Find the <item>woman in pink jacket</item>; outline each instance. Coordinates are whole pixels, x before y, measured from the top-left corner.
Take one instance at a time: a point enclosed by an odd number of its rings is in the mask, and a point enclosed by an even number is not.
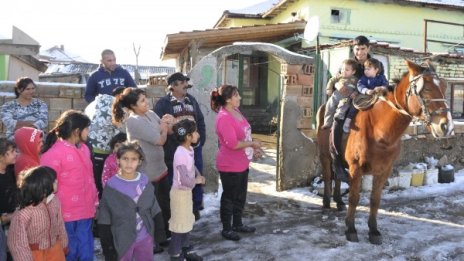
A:
[[[69,241],[68,247],[69,251],[65,258],[68,260],[77,260],[82,261],[93,260],[94,241],[92,233],[92,224],[98,202],[97,192],[93,176],[93,169],[89,150],[85,143],[88,135],[88,128],[90,124],[90,120],[84,113],[74,110],[69,110],[62,113],[56,123],[56,125],[49,133],[43,148],[43,154],[41,158],[41,165],[48,166],[56,170],[58,183],[57,195],[61,203],[61,208],[67,234]]]
[[[240,100],[241,99],[237,87],[229,85],[223,85],[211,93],[211,108],[218,113],[216,120],[216,131],[219,143],[219,149],[216,159],[216,166],[219,172],[223,190],[221,198],[220,213],[221,221],[223,225],[222,235],[225,239],[237,241],[241,238],[236,232],[247,233],[251,233],[255,232],[255,228],[251,226],[247,226],[242,223],[242,215],[246,200],[249,164],[254,155],[257,156],[262,153],[260,141],[252,141],[251,130],[251,126],[239,110]]]

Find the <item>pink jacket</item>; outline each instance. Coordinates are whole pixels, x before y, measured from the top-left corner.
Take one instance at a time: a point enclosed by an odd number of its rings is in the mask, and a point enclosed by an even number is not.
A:
[[[219,171],[226,172],[242,172],[249,168],[249,164],[253,154],[253,149],[251,148],[237,149],[239,150],[234,149],[240,141],[252,141],[250,123],[244,118],[241,120],[236,119],[233,115],[223,108],[221,108],[216,119],[216,131],[219,143],[219,150],[216,159],[216,166]]]
[[[90,152],[88,148],[84,143],[80,143],[79,148],[74,145],[62,140],[58,140],[48,151],[43,154],[40,161],[42,166],[48,166],[54,169],[57,173],[58,186],[57,195],[61,203],[61,209],[64,221],[67,222],[91,218],[95,216],[96,207],[98,204],[97,192],[93,175],[93,166],[90,157]]]
[[[104,163],[104,166],[102,174],[102,185],[104,188],[106,184],[109,179],[118,173],[119,169],[117,161],[116,153],[114,151],[113,153],[109,155],[106,159]]]

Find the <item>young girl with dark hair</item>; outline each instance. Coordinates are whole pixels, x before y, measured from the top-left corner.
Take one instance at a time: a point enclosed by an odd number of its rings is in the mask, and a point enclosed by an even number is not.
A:
[[[175,151],[173,163],[173,182],[170,194],[170,201],[171,217],[169,221],[169,229],[171,232],[171,240],[168,252],[171,256],[171,260],[185,260],[183,259],[200,261],[203,259],[192,251],[189,241],[189,232],[193,229],[193,225],[195,221],[193,211],[192,190],[196,184],[205,184],[205,179],[196,168],[194,164],[194,150],[191,145],[197,143],[200,137],[195,122],[185,119],[180,121],[173,126],[174,135],[179,145]]]
[[[117,174],[108,180],[103,192],[99,207],[98,216],[99,229],[102,240],[107,240],[111,238],[113,242],[104,242],[107,244],[113,244],[116,251],[118,260],[123,261],[141,260],[148,261],[153,260],[154,217],[161,211],[156,200],[153,187],[148,177],[137,171],[144,161],[145,156],[140,145],[136,142],[125,142],[119,148],[116,155],[119,166],[119,170]],[[107,254],[112,254],[108,252],[104,257],[108,259]]]
[[[126,133],[120,133],[116,134],[110,141],[110,147],[112,151],[112,152],[106,159],[104,163],[103,171],[101,179],[102,185],[104,187],[109,179],[114,176],[118,172],[119,168],[116,155],[117,151],[121,145],[121,144],[127,140],[127,136]]]
[[[137,140],[142,148],[148,160],[141,170],[149,179],[155,187],[156,197],[162,208],[163,213],[156,217],[155,221],[156,225],[156,230],[155,239],[157,243],[165,242],[167,237],[165,230],[165,218],[162,217],[166,215],[169,210],[164,207],[166,205],[164,195],[159,188],[160,184],[167,181],[168,170],[165,161],[165,156],[163,148],[167,138],[168,128],[168,124],[172,123],[173,119],[172,115],[166,114],[160,119],[156,113],[149,109],[149,104],[144,90],[135,88],[126,88],[121,95],[118,96],[113,104],[113,123],[118,124],[125,119],[126,126],[127,140],[132,141]],[[126,111],[129,111],[129,116],[125,118]],[[159,245],[155,251],[160,251]]]
[[[69,241],[69,251],[66,256],[67,260],[93,260],[94,240],[92,233],[92,224],[98,202],[97,192],[93,175],[93,169],[89,149],[85,143],[87,139],[90,120],[86,115],[79,111],[73,110],[69,110],[62,113],[56,122],[56,126],[48,133],[43,149],[43,154],[41,158],[41,165],[53,168],[57,174],[58,185],[57,196],[61,202],[62,209],[61,209]]]
[[[11,224],[8,237],[8,245],[14,260],[19,261],[27,261],[31,260],[38,261],[55,261],[64,260],[67,249],[68,241],[63,219],[61,213],[60,203],[54,195],[57,186],[56,173],[51,167],[35,167],[25,171],[19,185],[20,189],[19,197],[20,209],[14,215]]]
[[[14,165],[16,157],[16,148],[15,143],[5,138],[0,138],[0,260],[7,260],[7,254],[6,239],[5,234],[3,230],[3,225],[7,224],[11,221],[12,214],[15,210],[17,206],[17,202],[16,198],[17,190],[14,172]]]
[[[220,213],[221,221],[223,225],[222,235],[225,239],[237,241],[241,237],[235,232],[251,233],[255,231],[254,227],[244,225],[242,222],[242,215],[246,200],[249,164],[253,157],[259,157],[262,155],[261,144],[259,141],[253,141],[251,134],[251,126],[239,110],[240,100],[241,99],[237,87],[229,85],[224,85],[212,91],[211,98],[211,108],[218,113],[216,120],[216,131],[219,143],[219,150],[216,159],[216,166],[219,172],[223,190],[221,198]]]

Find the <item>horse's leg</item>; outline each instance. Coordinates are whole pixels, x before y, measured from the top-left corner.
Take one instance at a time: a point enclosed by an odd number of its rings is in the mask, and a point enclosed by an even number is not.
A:
[[[355,173],[351,176],[349,192],[349,204],[345,222],[347,229],[345,233],[347,240],[353,242],[358,242],[357,232],[355,228],[355,216],[356,208],[358,204],[360,196],[361,179],[362,175],[360,175],[359,170],[355,170]],[[351,173],[351,167],[350,170]]]
[[[388,177],[390,172],[381,173],[381,175],[377,175],[373,177],[373,185],[370,200],[370,211],[368,220],[369,234],[369,239],[370,243],[379,245],[382,244],[382,237],[380,233],[377,228],[377,217],[378,211],[380,204],[381,195],[385,182]]]
[[[323,208],[328,209],[330,209],[330,205],[332,192],[332,175],[331,160],[328,158],[331,156],[321,157],[320,162],[321,160],[323,172],[324,189],[323,202]]]
[[[335,179],[335,184],[333,196],[334,200],[337,204],[337,209],[338,211],[342,211],[346,209],[345,203],[343,202],[341,192],[341,182],[339,179]]]

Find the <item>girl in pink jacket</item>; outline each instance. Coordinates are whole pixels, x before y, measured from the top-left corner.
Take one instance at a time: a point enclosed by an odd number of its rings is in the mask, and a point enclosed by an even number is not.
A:
[[[56,122],[56,125],[49,133],[43,148],[43,154],[41,158],[41,165],[48,166],[54,169],[57,173],[58,187],[56,194],[61,202],[61,210],[69,240],[67,260],[81,260],[79,261],[93,260],[94,241],[92,233],[92,224],[98,202],[97,192],[93,175],[93,168],[90,156],[90,152],[85,143],[87,139],[90,120],[86,115],[79,111],[73,110],[68,110],[63,113]]]

